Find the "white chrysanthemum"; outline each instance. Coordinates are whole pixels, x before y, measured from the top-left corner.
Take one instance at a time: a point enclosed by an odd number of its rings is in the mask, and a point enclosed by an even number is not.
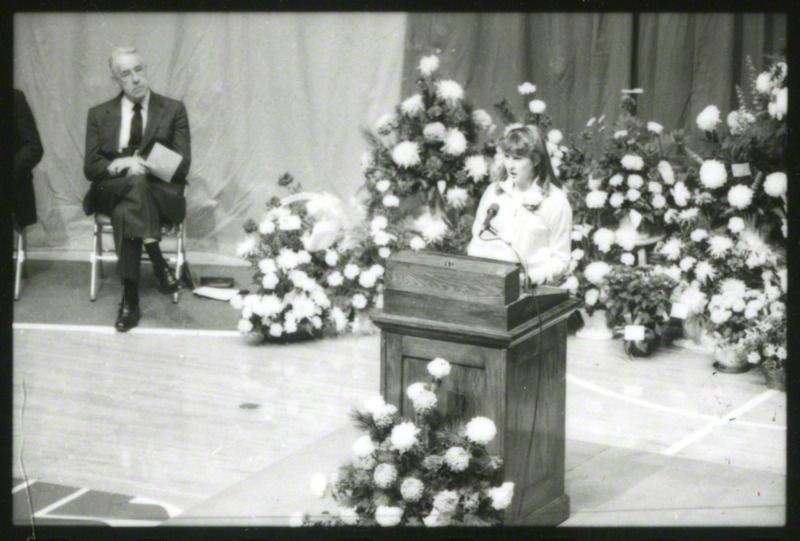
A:
[[[656,134],[660,134],[662,133],[664,128],[663,125],[653,121],[651,121],[647,123],[647,129],[652,132]]]
[[[401,522],[404,511],[402,507],[388,506],[377,506],[375,513],[375,520],[380,526],[387,527],[397,526]]]
[[[244,258],[252,254],[256,249],[256,247],[258,242],[255,236],[248,235],[244,240],[238,243],[236,252],[239,257]]]
[[[690,314],[702,314],[707,303],[707,296],[697,286],[692,286],[683,291],[677,301],[687,307]]]
[[[461,131],[456,128],[452,128],[447,132],[442,149],[443,152],[450,155],[458,156],[464,153],[468,144],[466,137]]]
[[[729,190],[727,198],[730,205],[735,208],[739,209],[743,209],[747,207],[751,204],[753,197],[753,190],[749,187],[743,184],[739,184],[734,186]]]
[[[621,207],[621,206],[625,200],[625,196],[622,193],[616,192],[611,195],[609,199],[609,203],[612,207],[617,208]]]
[[[459,472],[466,470],[469,465],[470,455],[463,447],[457,446],[452,446],[444,454],[445,463],[454,471]]]
[[[679,212],[678,217],[679,221],[687,222],[691,221],[697,218],[699,214],[699,209],[696,207],[690,207]]]
[[[747,358],[748,362],[752,364],[757,364],[760,362],[761,358],[760,354],[756,351],[750,351],[752,352],[748,353]]]
[[[585,295],[584,302],[587,306],[594,306],[598,302],[599,296],[599,291],[593,288],[586,291]]]
[[[421,94],[415,94],[402,102],[400,107],[402,112],[407,115],[411,117],[417,116],[424,111],[424,106],[423,99]]]
[[[763,72],[758,75],[756,82],[756,90],[761,93],[768,94],[772,92],[773,83],[770,72]]]
[[[344,269],[344,276],[348,279],[352,280],[356,278],[360,274],[361,270],[358,265],[352,263],[348,263]]]
[[[700,282],[704,283],[709,280],[713,280],[716,275],[716,269],[708,261],[702,261],[696,264],[695,271],[695,275]]]
[[[621,263],[622,263],[628,266],[633,266],[635,263],[635,258],[633,254],[629,252],[626,252],[621,255],[620,259]]]
[[[413,422],[404,422],[395,426],[391,431],[390,440],[393,447],[402,453],[409,450],[418,443],[417,435],[419,434],[420,430]]]
[[[277,286],[280,281],[278,277],[275,273],[264,274],[264,276],[262,279],[262,287],[267,290],[273,290]]]
[[[373,419],[379,428],[385,428],[392,425],[393,419],[397,412],[397,408],[391,404],[385,404],[373,413]]]
[[[588,180],[587,184],[589,188],[590,191],[600,190],[599,189],[602,183],[602,179],[598,178],[596,178],[590,175],[590,177]]]
[[[440,122],[433,122],[425,125],[423,129],[423,134],[426,139],[433,140],[442,140],[446,137],[447,133],[447,128]]]
[[[266,274],[273,273],[277,271],[277,267],[273,258],[265,258],[260,260],[258,264],[259,269],[262,273]]]
[[[576,276],[569,276],[560,287],[570,292],[570,294],[575,295],[579,286],[579,282]]]
[[[537,88],[536,86],[529,82],[525,82],[517,87],[519,93],[524,96],[532,94],[536,92]]]
[[[732,312],[730,310],[720,309],[715,310],[710,310],[710,318],[711,322],[715,324],[720,325],[726,322],[732,316]]]
[[[420,233],[427,243],[439,241],[445,236],[448,230],[448,226],[441,217],[432,215],[426,212],[414,220],[412,224],[412,228]]]
[[[270,325],[269,330],[269,334],[274,337],[279,337],[283,334],[284,330],[282,325],[278,323],[274,323]]]
[[[416,413],[425,413],[429,412],[435,408],[438,402],[436,394],[426,389],[423,389],[418,392],[414,393],[414,397],[411,399],[413,407]]]
[[[485,159],[482,155],[475,155],[468,157],[465,161],[465,166],[464,168],[468,176],[474,181],[478,181],[483,178],[488,174],[488,166]]]
[[[420,500],[423,494],[424,488],[424,483],[418,479],[413,477],[409,477],[404,479],[400,486],[400,492],[403,499],[408,502],[415,502]]]
[[[389,257],[391,254],[391,249],[387,247],[381,247],[378,251],[380,257],[385,259]]]
[[[696,262],[696,258],[688,256],[681,259],[679,263],[679,267],[683,272],[687,272],[693,267]]]
[[[744,281],[736,278],[727,278],[721,282],[719,287],[720,293],[735,299],[743,297],[747,291],[747,286]]]
[[[733,217],[729,219],[728,225],[728,229],[734,234],[739,233],[745,229],[745,224],[744,220],[740,217]]]
[[[256,309],[260,312],[263,317],[270,318],[278,314],[284,310],[286,304],[279,297],[273,294],[262,296],[254,307]]]
[[[396,115],[392,113],[387,113],[378,118],[375,123],[375,130],[378,134],[383,135],[388,135],[394,127],[397,121]]]
[[[279,268],[285,270],[290,270],[295,268],[299,263],[297,254],[292,250],[288,248],[281,248],[281,249],[276,259],[276,262]]]
[[[475,443],[485,445],[489,443],[495,436],[497,432],[495,424],[491,419],[484,417],[478,416],[471,419],[466,425],[466,435],[469,440]]]
[[[482,109],[474,110],[471,116],[473,122],[482,130],[487,131],[491,128],[493,123],[490,115],[486,111]]]
[[[627,136],[629,131],[625,130],[618,130],[614,132],[613,137],[615,139],[621,139]]]
[[[382,202],[383,205],[388,208],[398,207],[400,202],[399,198],[392,194],[388,194],[383,197]]]
[[[324,474],[320,472],[317,472],[311,477],[310,484],[311,491],[319,498],[323,498],[324,497],[328,482]]]
[[[715,235],[708,238],[709,245],[708,252],[715,258],[719,258],[724,257],[727,252],[734,246],[734,242],[729,237],[720,235]]]
[[[553,129],[548,132],[547,137],[548,142],[558,145],[563,139],[563,135],[561,131],[557,129]]]
[[[451,366],[449,362],[443,358],[437,357],[427,364],[427,369],[430,375],[437,379],[441,379],[449,375],[451,370]]]
[[[766,194],[772,197],[780,197],[786,194],[787,190],[787,175],[782,172],[776,172],[768,175],[766,177],[763,184],[764,190]]]
[[[441,514],[438,510],[434,508],[428,515],[423,518],[423,524],[427,527],[441,527],[449,525],[450,521],[449,515],[445,515]]]
[[[419,64],[418,68],[423,76],[427,77],[434,73],[439,67],[440,61],[438,57],[434,55],[430,55],[421,58]]]
[[[366,297],[362,293],[357,293],[352,297],[351,303],[354,308],[358,310],[364,309],[367,305],[368,302]]]
[[[383,397],[379,395],[377,395],[369,398],[364,402],[363,409],[366,412],[372,415],[374,415],[376,411],[378,411],[386,405],[386,403]]]
[[[695,229],[690,235],[691,240],[695,242],[700,242],[708,237],[708,232],[704,229]]]
[[[696,121],[698,128],[704,131],[713,131],[720,122],[720,111],[715,105],[709,105],[697,116]]]
[[[334,250],[326,250],[325,255],[325,261],[327,265],[333,267],[338,263],[339,257],[338,253]]]
[[[701,182],[707,189],[715,189],[724,185],[727,180],[727,172],[724,164],[717,160],[705,160],[701,166],[699,172]]]
[[[387,231],[379,230],[373,232],[373,241],[377,246],[382,247],[387,245],[396,238],[395,236],[386,232]]]
[[[339,271],[335,271],[329,275],[326,280],[329,285],[333,287],[337,287],[343,284],[344,279],[342,275]]]
[[[627,183],[630,188],[639,190],[643,186],[644,182],[643,178],[637,174],[632,174],[628,176]]]
[[[541,114],[545,112],[546,108],[546,103],[539,99],[530,101],[528,106],[530,111],[535,114]]]
[[[441,80],[436,82],[436,93],[438,97],[446,101],[450,104],[453,105],[464,97],[464,91],[460,84],[452,80]]]
[[[338,307],[333,307],[330,312],[329,319],[333,322],[337,332],[343,331],[346,327],[348,323],[347,317],[343,311]]]
[[[672,195],[676,205],[680,207],[684,207],[688,204],[691,197],[691,193],[684,183],[682,181],[676,183],[670,191]]]
[[[469,195],[466,189],[457,187],[449,189],[444,195],[448,205],[456,209],[460,209],[465,207],[469,200]]]
[[[609,185],[615,187],[620,186],[624,181],[624,177],[620,174],[614,174],[609,180]]]
[[[248,319],[240,319],[237,326],[239,332],[243,334],[248,334],[253,331],[253,326],[252,322]]]
[[[311,257],[310,253],[305,250],[301,250],[295,253],[297,258],[298,264],[307,264],[311,262]]]
[[[407,168],[415,166],[420,163],[419,145],[415,142],[411,141],[403,141],[397,144],[392,151],[392,159],[399,167]]]
[[[611,269],[610,265],[603,261],[593,261],[587,265],[584,271],[584,275],[589,282],[595,285],[601,284]]]
[[[409,242],[409,246],[413,251],[418,251],[426,247],[426,242],[419,236],[414,236]]]
[[[457,492],[453,490],[442,490],[434,495],[433,504],[434,509],[445,515],[449,515],[455,512],[457,507],[459,497]]]
[[[377,280],[377,276],[370,272],[364,272],[360,274],[358,280],[359,284],[366,289],[373,288]]]
[[[499,487],[491,488],[486,490],[487,495],[492,499],[492,506],[494,509],[501,510],[508,508],[513,498],[514,488],[514,482],[505,482]]]
[[[380,463],[375,469],[373,476],[375,483],[379,488],[386,489],[392,486],[397,478],[398,474],[397,468],[394,465],[385,463]]]
[[[770,115],[778,120],[782,120],[788,110],[788,88],[784,87],[778,91],[775,97],[775,101],[769,104],[768,108]]]
[[[585,254],[583,249],[577,248],[571,252],[571,258],[576,261],[580,261],[584,256]]]
[[[656,194],[660,194],[663,192],[663,188],[662,184],[656,181],[652,181],[648,182],[648,191],[651,193]]]
[[[410,400],[414,401],[419,396],[423,393],[428,391],[425,383],[421,382],[416,382],[409,385],[406,390],[406,394]]]
[[[232,297],[229,302],[232,307],[236,310],[241,310],[244,306],[244,302],[243,297],[239,294],[237,294]]]
[[[641,196],[641,192],[638,190],[632,188],[628,190],[627,189],[626,195],[627,199],[633,202],[637,201]]]
[[[600,228],[593,234],[592,239],[594,243],[600,251],[604,253],[610,250],[615,238],[615,232],[607,228]]]
[[[632,251],[636,246],[636,242],[638,235],[635,229],[631,228],[620,228],[615,231],[615,242],[626,251]]]
[[[659,253],[665,255],[669,260],[674,261],[680,258],[683,244],[680,238],[674,237],[667,240],[661,248],[660,247]]]
[[[640,171],[644,166],[644,162],[642,158],[637,155],[629,154],[621,157],[621,164],[625,169],[635,171]]]
[[[585,199],[587,207],[593,209],[602,208],[605,204],[608,197],[608,193],[604,191],[596,190],[588,192]]]
[[[667,201],[665,197],[664,196],[660,194],[656,194],[653,198],[651,204],[652,202],[652,206],[656,209],[660,209],[665,207],[663,206],[666,206]]]
[[[261,235],[269,235],[275,232],[275,224],[273,220],[268,217],[259,224],[258,230]]]
[[[674,171],[670,163],[662,159],[658,164],[657,168],[662,178],[667,185],[671,185],[675,182]]]

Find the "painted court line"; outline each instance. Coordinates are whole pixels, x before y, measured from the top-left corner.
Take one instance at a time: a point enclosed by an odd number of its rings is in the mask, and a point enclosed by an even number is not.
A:
[[[42,509],[34,513],[34,517],[39,518],[44,518],[49,512],[58,508],[90,491],[90,488],[82,488],[65,497]]]
[[[718,418],[713,422],[706,426],[691,434],[664,450],[661,454],[668,455],[674,455],[700,439],[711,433],[715,428],[727,424],[731,418],[734,418],[750,410],[773,397],[779,392],[775,390],[768,390],[743,404],[722,417]]]
[[[567,374],[566,379],[569,382],[604,396],[633,404],[639,406],[662,411],[682,416],[703,419],[707,420],[715,424],[718,423],[723,424],[729,422],[730,418],[739,416],[734,414],[735,410],[721,418],[714,416],[666,406],[612,391],[580,378],[571,374]],[[766,429],[779,430],[785,431],[787,427],[780,425],[773,425],[749,421],[737,421],[735,423],[741,426],[748,426]],[[773,391],[767,398],[770,398],[778,393]],[[719,423],[722,418],[723,423]]]
[[[101,522],[113,527],[152,527],[159,526],[164,521],[159,521],[143,519],[120,519],[105,517],[98,517],[79,515],[72,515],[50,514],[46,516],[41,516],[37,513],[34,517],[39,518],[78,521],[84,521]]]
[[[12,490],[12,494],[14,494],[36,483],[38,481],[34,479],[33,480],[29,480],[20,484],[20,485],[15,486]]]
[[[162,335],[179,336],[235,337],[241,337],[242,335],[239,331],[231,330],[176,329],[150,328],[144,328],[136,327],[124,334]],[[54,324],[18,323],[13,323],[13,329],[18,330],[37,330],[52,331],[75,332],[84,332],[106,334],[123,334],[116,331],[113,326],[74,325]]]

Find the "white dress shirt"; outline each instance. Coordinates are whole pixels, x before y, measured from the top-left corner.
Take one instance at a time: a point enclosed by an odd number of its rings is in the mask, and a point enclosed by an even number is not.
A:
[[[558,187],[551,185],[549,192],[536,209],[531,210],[523,205],[524,192],[518,192],[510,179],[500,183],[493,183],[486,188],[479,204],[472,230],[473,237],[467,248],[468,255],[508,261],[516,263],[518,259],[512,250],[500,240],[489,240],[496,236],[486,231],[480,239],[480,235],[488,208],[494,203],[498,204],[498,212],[490,222],[500,237],[513,246],[527,264],[530,277],[533,283],[553,282],[559,279],[568,268],[571,252],[572,211],[565,193]]]
[[[121,123],[119,139],[119,146],[118,150],[121,152],[128,147],[131,123],[134,113],[134,103],[128,97],[123,94],[121,101]],[[142,107],[141,111],[142,119],[142,131],[143,135],[146,128],[148,107],[150,95],[149,89],[141,103]]]

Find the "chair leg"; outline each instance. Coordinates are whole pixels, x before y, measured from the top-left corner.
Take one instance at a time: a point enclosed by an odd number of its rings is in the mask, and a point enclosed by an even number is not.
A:
[[[14,300],[16,301],[20,299],[21,285],[21,280],[24,272],[25,252],[25,238],[23,232],[16,232],[17,241],[15,278],[14,293]]]
[[[91,266],[90,289],[90,301],[96,301],[97,285],[98,263],[102,263],[98,259],[98,251],[100,244],[99,236],[102,234],[98,225],[95,222],[94,230],[92,251],[90,257]]]
[[[180,282],[182,278],[184,269],[185,257],[184,248],[185,250],[184,241],[185,232],[183,223],[181,224],[177,242],[177,251],[176,276]],[[175,304],[179,303],[180,289],[173,294],[173,303]]]
[[[103,256],[104,252],[103,241],[103,233],[101,227],[98,236],[98,248],[97,252],[99,256]],[[99,260],[98,258],[99,270],[99,275],[101,279],[105,279],[104,266],[104,261],[101,257]]]

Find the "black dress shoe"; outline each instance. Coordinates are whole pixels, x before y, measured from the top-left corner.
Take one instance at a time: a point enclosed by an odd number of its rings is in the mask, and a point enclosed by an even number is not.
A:
[[[140,310],[138,305],[133,305],[127,301],[123,300],[120,307],[115,325],[115,329],[120,332],[125,332],[138,325],[140,318]]]
[[[154,273],[159,283],[159,291],[165,294],[171,294],[176,292],[182,288],[182,284],[177,278],[173,271],[168,267],[166,267],[161,269],[157,268],[154,269]]]

